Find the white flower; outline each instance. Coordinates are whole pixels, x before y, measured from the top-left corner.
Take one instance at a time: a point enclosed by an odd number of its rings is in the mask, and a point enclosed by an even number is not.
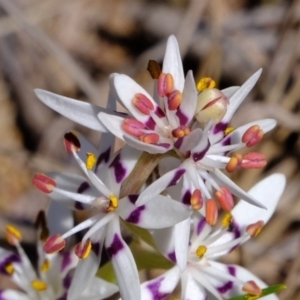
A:
[[[240,295],[246,292],[257,296],[266,285],[258,278],[250,272],[240,266],[234,265],[225,265],[214,260],[228,253],[240,244],[244,243],[251,237],[255,236],[272,215],[281,196],[285,186],[285,179],[283,175],[279,174],[275,174],[268,177],[257,184],[249,191],[249,194],[264,203],[268,209],[266,210],[261,209],[242,201],[232,210],[231,215],[227,215],[224,219],[222,224],[222,228],[214,230],[199,213],[195,213],[192,219],[192,231],[189,242],[181,246],[182,255],[186,257],[187,262],[186,266],[183,270],[177,265],[164,274],[159,277],[141,285],[142,295],[142,300],[161,300],[166,298],[174,289],[181,278],[182,300],[196,300],[215,299],[220,300],[229,298]],[[165,236],[160,238],[156,235],[156,240],[160,249],[163,250],[175,248],[174,239]],[[190,230],[189,226],[186,226],[186,230],[179,232],[174,230],[173,235],[181,234],[181,241],[186,240],[184,234],[189,236]],[[270,300],[279,299],[274,295],[270,295],[263,298]],[[164,255],[169,258],[168,252],[164,252]],[[176,261],[177,257],[172,259]]]
[[[53,173],[48,175],[38,174],[33,178],[35,186],[50,196],[50,198],[66,204],[74,209],[89,209],[94,212],[93,216],[73,228],[62,235],[56,235],[49,238],[44,247],[46,252],[56,252],[64,247],[66,238],[79,231],[90,228],[76,248],[76,253],[80,258],[84,258],[79,264],[74,277],[76,283],[95,275],[100,262],[102,249],[104,245],[112,261],[118,281],[121,295],[124,300],[140,299],[138,274],[133,257],[129,248],[122,238],[120,231],[119,217],[140,227],[155,229],[169,227],[189,217],[191,211],[182,204],[171,199],[161,201],[159,196],[149,204],[140,206],[135,205],[138,195],[129,195],[120,197],[120,189],[122,184],[134,167],[141,153],[127,146],[111,157],[110,148],[100,153],[78,133],[67,133],[65,137],[66,150],[74,156],[87,178],[72,174]],[[78,294],[78,287],[74,284],[70,291],[71,296]],[[87,154],[87,159],[83,160]]]
[[[43,243],[41,239],[43,233],[39,225],[39,229],[40,237],[38,238],[37,245],[38,258],[37,269],[35,270],[20,243],[22,237],[20,232],[14,226],[8,225],[6,228],[6,234],[9,242],[17,248],[18,254],[13,253],[0,247],[0,272],[10,278],[21,290],[16,290],[10,289],[0,290],[0,298],[4,300],[86,300],[84,299],[95,300],[104,299],[112,295],[118,291],[118,287],[99,278],[95,277],[90,278],[90,280],[76,283],[80,285],[77,294],[72,296],[68,295],[69,288],[73,285],[73,276],[74,270],[79,260],[73,252],[66,251],[61,253],[51,254],[45,254],[43,250]]]

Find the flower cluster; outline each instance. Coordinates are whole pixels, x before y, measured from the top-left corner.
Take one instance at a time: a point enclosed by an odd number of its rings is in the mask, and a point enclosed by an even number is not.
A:
[[[45,253],[41,257],[61,258],[61,252],[66,246],[68,237],[84,230],[83,236],[72,252],[79,260],[70,286],[65,289],[63,284],[68,272],[61,272],[57,278],[61,278],[58,290],[44,289],[43,293],[49,293],[47,299],[101,299],[116,291],[115,286],[102,281],[97,290],[103,289],[108,293],[90,296],[84,293],[95,292],[94,284],[102,257],[102,251],[106,251],[114,269],[121,298],[125,300],[162,300],[172,293],[179,281],[181,282],[181,300],[228,299],[245,293],[256,299],[262,295],[262,289],[267,286],[254,275],[240,266],[220,264],[216,259],[228,253],[249,239],[256,236],[272,215],[285,186],[285,177],[279,174],[272,175],[257,184],[248,193],[244,191],[226,175],[238,169],[263,168],[266,164],[266,158],[262,153],[251,151],[243,155],[237,152],[241,147],[251,148],[261,141],[265,133],[274,128],[277,122],[272,119],[258,120],[234,129],[229,124],[234,113],[253,87],[261,74],[261,69],[252,75],[242,86],[218,90],[212,78],[202,78],[197,85],[190,70],[185,77],[176,37],[172,36],[168,39],[162,70],[155,61],[150,61],[148,68],[154,81],[153,97],[127,75],[113,73],[110,77],[110,92],[108,104],[106,108],[60,96],[43,90],[36,90],[36,94],[41,101],[64,116],[89,128],[102,132],[101,148],[96,148],[79,133],[72,131],[64,135],[65,149],[79,165],[83,175],[63,173],[36,174],[33,179],[34,186],[54,200],[61,202],[73,210],[85,210],[91,212],[89,218],[64,232],[48,237],[43,246]],[[121,229],[124,225],[145,240],[150,240],[161,256],[169,260],[173,265],[166,273],[148,282],[140,283],[137,266],[129,244],[125,242]],[[127,109],[128,114],[116,112],[115,98]],[[115,138],[121,139],[126,145],[115,152]],[[19,249],[16,235],[8,229],[10,238]],[[46,282],[43,276],[30,271],[31,277]],[[33,289],[21,285],[26,292]],[[55,271],[62,267],[58,261]],[[278,299],[273,294],[267,299]],[[236,205],[235,196],[240,199]],[[59,294],[50,294],[60,290]]]

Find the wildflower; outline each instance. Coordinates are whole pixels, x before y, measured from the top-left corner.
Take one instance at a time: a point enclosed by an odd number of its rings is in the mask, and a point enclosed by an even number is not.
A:
[[[98,154],[96,149],[78,133],[67,133],[65,137],[65,146],[67,151],[74,156],[87,178],[72,174],[53,173],[48,175],[40,174],[35,175],[33,182],[38,189],[47,194],[53,199],[66,204],[75,209],[89,209],[96,213],[91,217],[62,235],[56,235],[49,238],[44,245],[44,250],[49,253],[56,252],[64,248],[66,238],[79,231],[89,228],[82,240],[76,247],[75,252],[82,260],[79,267],[80,271],[75,273],[74,281],[77,281],[77,277],[83,279],[93,276],[97,270],[101,259],[101,252],[104,244],[113,264],[119,284],[122,299],[140,299],[138,274],[134,260],[129,248],[121,236],[119,217],[123,220],[148,229],[157,229],[171,226],[189,217],[191,211],[183,205],[170,199],[162,201],[159,197],[148,205],[136,206],[135,202],[138,195],[120,196],[120,187],[135,165],[141,153],[137,150],[126,147],[111,157],[110,149]],[[70,291],[71,295],[76,294],[77,289],[74,285],[74,290]],[[85,162],[82,158],[86,155]]]
[[[67,295],[70,288],[73,284],[73,272],[79,260],[73,252],[66,251],[62,253],[50,254],[45,254],[42,248],[44,240],[47,236],[47,230],[45,226],[44,216],[40,212],[37,223],[38,229],[38,235],[37,248],[38,256],[37,271],[32,265],[21,245],[22,235],[18,229],[11,225],[7,225],[5,229],[6,235],[8,242],[17,248],[18,254],[13,253],[0,247],[0,272],[8,277],[18,286],[20,290],[6,289],[0,291],[0,298],[4,300],[18,299],[25,300],[58,300],[67,299],[71,300],[90,299],[105,299],[118,291],[118,287],[99,278],[95,277],[88,281],[83,281],[78,283],[80,286],[78,294],[71,296]]]
[[[187,261],[186,268],[183,270],[177,265],[161,276],[150,281],[144,282],[141,286],[143,300],[153,299],[155,294],[157,299],[165,299],[174,289],[181,278],[182,299],[201,300],[207,299],[208,296],[218,300],[226,299],[246,293],[254,297],[260,296],[262,288],[267,287],[262,281],[249,271],[237,265],[225,265],[216,261],[215,260],[231,251],[251,238],[256,236],[272,215],[281,196],[285,185],[285,179],[283,175],[279,174],[275,174],[268,177],[257,184],[248,193],[255,198],[266,202],[267,210],[263,210],[247,203],[242,201],[228,214],[224,217],[221,228],[214,230],[198,212],[194,213],[192,219],[192,230],[189,241],[180,248],[185,254]],[[156,235],[156,240],[160,249],[174,249],[174,239]],[[173,231],[173,235],[184,234],[189,236],[190,230],[188,226],[185,232],[181,232]],[[268,299],[278,299],[274,294],[265,298]],[[167,252],[162,253],[170,259]],[[172,260],[176,262],[176,257]],[[184,236],[181,240],[185,240]],[[169,245],[165,244],[169,241]]]

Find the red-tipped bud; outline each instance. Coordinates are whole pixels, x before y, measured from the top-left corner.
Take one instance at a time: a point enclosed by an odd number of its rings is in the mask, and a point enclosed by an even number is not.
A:
[[[52,193],[53,189],[57,186],[56,181],[50,177],[44,174],[39,173],[35,175],[34,174],[33,182],[34,186],[41,191],[47,194]]]
[[[175,138],[181,138],[185,136],[190,134],[190,132],[191,132],[189,127],[181,126],[179,126],[179,127],[173,130],[172,132],[172,136]]]
[[[172,111],[177,109],[180,105],[182,100],[182,93],[180,91],[176,90],[175,89],[168,97],[168,109]]]
[[[203,198],[200,190],[199,189],[195,189],[192,194],[190,202],[192,207],[194,210],[198,210],[202,208],[203,204]]]
[[[208,224],[213,226],[214,225],[217,223],[218,214],[218,210],[216,202],[212,199],[208,199],[206,202],[206,221]]]
[[[143,114],[145,115],[149,115],[151,111],[152,111],[154,110],[154,106],[150,99],[148,98],[144,95],[140,93],[139,93],[135,95],[132,101],[134,106]]]
[[[66,151],[71,154],[74,152],[79,152],[81,148],[81,146],[80,142],[75,133],[71,132],[64,134],[64,143]]]
[[[148,144],[154,144],[158,142],[159,140],[159,135],[155,133],[151,133],[147,134],[144,134],[140,136],[139,137],[140,141],[141,141]]]
[[[234,201],[231,193],[227,187],[223,186],[222,186],[219,191],[217,191],[215,195],[218,202],[223,210],[228,212],[231,211],[234,205]]]
[[[243,157],[241,166],[244,168],[249,169],[257,169],[265,167],[267,163],[266,159],[264,154],[256,152],[252,152],[244,155]]]
[[[164,96],[169,96],[172,92],[174,88],[174,81],[173,76],[169,73],[161,73],[158,79],[158,92],[159,96],[163,97]]]
[[[86,240],[85,242],[81,242],[76,245],[75,248],[75,253],[80,259],[84,259],[88,257],[91,251],[92,245],[91,240]]]
[[[264,135],[264,133],[262,129],[257,125],[254,125],[247,129],[247,131],[243,134],[242,138],[242,142],[246,144],[247,147],[251,147],[255,145],[261,141]]]
[[[125,132],[133,136],[138,137],[143,134],[143,129],[145,129],[145,125],[141,122],[137,120],[133,119],[125,119],[123,123],[122,128]]]
[[[65,248],[66,242],[62,237],[62,236],[58,234],[53,236],[52,236],[48,238],[43,247],[44,251],[49,254],[55,253],[60,251]]]
[[[257,236],[261,231],[264,225],[264,222],[260,220],[260,221],[257,222],[253,224],[248,225],[246,229],[247,232],[252,238]]]
[[[250,281],[246,282],[242,289],[245,292],[251,295],[252,296],[260,296],[262,293],[262,291],[254,281]]]

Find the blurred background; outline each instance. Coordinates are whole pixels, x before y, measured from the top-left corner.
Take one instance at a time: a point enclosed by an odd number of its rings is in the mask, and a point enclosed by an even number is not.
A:
[[[148,60],[153,59],[162,62],[167,37],[171,34],[176,34],[182,54],[185,73],[192,68],[196,80],[208,75],[216,80],[219,88],[242,84],[253,73],[263,67],[262,76],[233,119],[233,127],[261,118],[275,118],[279,125],[254,150],[265,153],[269,162],[265,170],[248,170],[234,173],[233,177],[244,189],[248,189],[263,177],[276,172],[284,173],[288,179],[287,188],[274,216],[259,236],[228,257],[225,261],[241,263],[269,284],[286,283],[289,288],[280,295],[280,299],[300,299],[300,238],[299,234],[300,214],[300,138],[300,1],[268,0],[155,0],[0,0],[0,179],[0,228],[4,227],[7,222],[21,226],[25,241],[29,245],[34,242],[35,236],[32,224],[38,211],[49,206],[47,198],[32,187],[32,177],[35,172],[59,171],[79,171],[64,150],[62,139],[65,132],[75,129],[85,134],[95,143],[99,142],[100,134],[79,126],[52,111],[38,100],[33,92],[33,88],[42,88],[58,94],[105,106],[108,93],[108,75],[113,72],[124,73],[132,77],[149,91],[153,89],[153,82],[146,69]],[[0,229],[0,239],[3,241],[3,234]]]

